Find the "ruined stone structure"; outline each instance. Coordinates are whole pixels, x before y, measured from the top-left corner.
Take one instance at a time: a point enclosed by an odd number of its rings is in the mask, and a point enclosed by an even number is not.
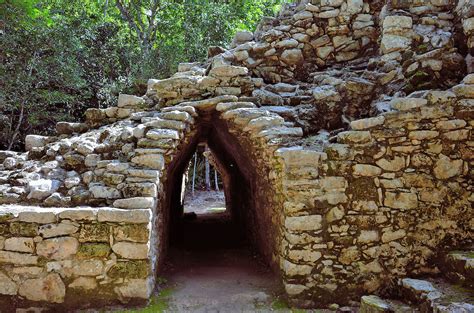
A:
[[[119,300],[123,302],[149,299],[167,249],[169,230],[182,213],[180,200],[182,174],[198,143],[206,140],[223,175],[227,204],[235,219],[242,222],[252,243],[279,276],[293,305],[317,308],[329,303],[346,303],[366,294],[388,291],[399,278],[436,273],[438,257],[447,250],[472,244],[474,238],[473,177],[474,75],[466,75],[474,70],[471,55],[474,50],[474,2],[470,0],[365,1],[359,0],[312,0],[286,6],[277,18],[265,18],[254,33],[238,32],[230,49],[210,47],[208,61],[201,64],[181,64],[177,74],[165,80],[150,79],[146,96],[120,95],[117,107],[87,110],[85,123],[58,123],[56,137],[27,136],[25,154],[0,150],[0,242],[0,292],[3,303],[50,303],[65,307],[99,305]]]

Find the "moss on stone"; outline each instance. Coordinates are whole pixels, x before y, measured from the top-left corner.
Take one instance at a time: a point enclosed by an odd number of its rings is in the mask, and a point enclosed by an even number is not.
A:
[[[15,217],[12,213],[6,213],[4,214],[0,214],[0,223],[5,223],[9,221]],[[0,197],[1,199],[1,194]]]
[[[138,242],[148,242],[149,231],[146,225],[134,224],[126,224],[126,225],[114,227],[113,233],[116,240],[126,240]]]
[[[111,267],[108,272],[108,276],[115,279],[116,278],[144,278],[148,277],[149,270],[149,266],[148,261],[129,261],[125,262],[119,262]]]
[[[110,253],[111,249],[109,245],[107,244],[82,243],[84,244],[81,244],[76,255],[77,258],[81,258],[85,259],[90,258],[103,258],[107,257]]]
[[[9,228],[7,224],[0,224],[0,235],[3,235],[7,233],[8,232],[8,228]]]
[[[84,225],[83,225],[80,232],[79,241],[84,242],[109,242],[110,226],[104,223],[94,223],[96,224]]]
[[[38,235],[38,225],[35,223],[16,222],[12,222],[10,225],[10,233],[15,236],[19,236],[32,237]]]

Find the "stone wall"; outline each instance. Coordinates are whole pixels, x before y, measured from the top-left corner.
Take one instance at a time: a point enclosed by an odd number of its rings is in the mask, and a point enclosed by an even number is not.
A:
[[[49,303],[56,304],[55,308],[67,309],[74,306],[95,304],[100,305],[110,304],[114,298],[124,302],[140,299],[144,302],[152,293],[154,280],[150,261],[153,257],[149,245],[151,225],[151,210],[124,211],[108,208],[95,209],[91,208],[53,208],[27,207],[8,205],[0,207],[0,300],[2,312],[15,311],[16,306],[38,303]]]
[[[319,307],[328,302],[345,303],[367,292],[378,293],[390,289],[392,281],[403,276],[436,273],[437,252],[473,242],[472,184],[474,80],[469,63],[472,47],[471,19],[474,13],[472,1],[394,1],[324,0],[287,5],[276,19],[265,19],[255,33],[239,32],[230,49],[212,47],[207,62],[180,64],[178,73],[164,80],[150,79],[146,96],[120,95],[117,107],[86,110],[84,123],[58,123],[56,137],[26,136],[26,154],[0,150],[0,238],[0,279],[6,282],[0,293],[26,301],[59,302],[73,306],[77,291],[90,288],[81,306],[93,305],[98,298],[107,301],[147,298],[165,255],[173,219],[180,216],[181,176],[197,144],[206,140],[225,175],[227,202],[270,267],[278,273],[293,304],[306,307]],[[54,294],[32,295],[24,291],[31,279],[35,285],[55,285]],[[97,244],[108,251],[107,256],[81,258],[81,248]],[[58,242],[68,241],[73,249],[59,261],[54,257]],[[77,268],[93,264],[102,269],[96,276],[79,275]],[[37,263],[26,266],[11,264],[22,257]],[[133,245],[143,258],[126,257]],[[31,211],[43,220],[22,220]],[[87,213],[70,215],[68,206]],[[102,239],[86,239],[87,232]]]
[[[286,289],[296,303],[311,307],[315,302],[333,301],[335,292],[339,299],[355,297],[387,288],[398,278],[413,275],[435,274],[437,270],[435,260],[446,248],[462,246],[462,242],[472,242],[474,235],[473,192],[473,152],[474,76],[470,75],[450,91],[428,91],[418,97],[396,98],[389,102],[394,111],[367,119],[352,121],[350,130],[337,134],[337,143],[327,145],[323,152],[312,152],[312,164],[319,163],[317,169],[307,168],[305,175],[288,185],[289,201],[284,205],[287,213],[285,238],[282,244],[286,252],[283,268],[286,278]],[[311,152],[290,151],[298,157]]]

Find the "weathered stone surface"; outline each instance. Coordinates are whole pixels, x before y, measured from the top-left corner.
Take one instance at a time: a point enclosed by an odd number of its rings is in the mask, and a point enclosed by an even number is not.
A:
[[[39,231],[43,238],[47,238],[56,237],[73,234],[78,231],[78,227],[72,224],[64,223],[61,223],[57,224],[49,224],[40,226]]]
[[[152,169],[162,170],[164,167],[164,159],[163,155],[159,154],[145,154],[147,155],[142,155],[134,157],[131,161],[136,164],[147,168]]]
[[[64,302],[66,290],[65,286],[59,275],[52,272],[43,278],[29,279],[23,282],[20,286],[18,292],[19,295],[29,300],[34,301],[43,301],[51,303],[60,303]]]
[[[19,265],[36,265],[38,262],[38,257],[34,255],[15,252],[1,251],[0,252],[0,263],[5,263]]]
[[[16,295],[18,291],[18,287],[16,283],[6,275],[4,273],[0,272],[0,295]]]
[[[29,200],[30,199],[43,200],[49,196],[57,190],[60,186],[60,182],[56,180],[43,179],[39,179],[41,180],[30,181],[28,186],[30,191],[28,195]]]
[[[435,164],[435,166],[433,170],[435,177],[442,180],[451,178],[459,175],[462,173],[463,165],[463,160],[452,160],[448,157],[441,154],[438,160]]]
[[[281,56],[281,59],[288,64],[292,65],[297,64],[303,61],[304,59],[302,51],[299,49],[290,49],[288,50],[284,50]]]
[[[374,313],[393,312],[392,308],[389,303],[385,301],[377,296],[373,295],[369,295],[371,296],[363,296],[361,299],[360,313]]]
[[[151,214],[150,210],[131,210],[133,211],[125,210],[115,210],[108,208],[110,209],[103,209],[99,210],[98,215],[98,222],[114,222],[135,223],[149,223],[150,221]]]
[[[124,285],[114,288],[115,292],[119,295],[120,299],[134,298],[138,298],[147,299],[150,295],[151,291],[151,287],[147,279],[132,279]]]
[[[32,238],[22,237],[13,237],[11,238],[7,238],[5,241],[4,246],[4,250],[20,252],[33,253],[35,249],[35,246]]]
[[[322,225],[322,216],[320,215],[312,215],[310,216],[288,217],[286,218],[285,222],[285,226],[288,230],[293,231],[306,231],[317,230],[321,229]]]
[[[133,197],[135,198],[121,199],[114,201],[113,205],[118,208],[125,209],[144,209],[153,208],[155,201],[153,197]]]
[[[77,253],[79,247],[79,243],[77,239],[72,237],[59,237],[61,238],[47,239],[37,244],[37,254],[46,258],[56,260],[61,260],[69,258]]]
[[[413,209],[418,207],[418,199],[416,194],[414,193],[398,192],[400,193],[386,192],[386,197],[384,203],[387,206],[392,208],[403,209]]]
[[[119,255],[124,258],[131,259],[147,259],[148,257],[148,247],[146,244],[142,244],[125,242],[120,242],[118,243],[117,243],[112,246],[112,250]]]

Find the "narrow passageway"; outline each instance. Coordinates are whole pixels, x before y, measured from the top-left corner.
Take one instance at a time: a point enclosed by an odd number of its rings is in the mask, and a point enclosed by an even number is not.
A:
[[[185,215],[176,225],[170,239],[170,247],[164,270],[160,276],[166,281],[162,288],[168,292],[167,307],[170,312],[228,312],[253,311],[271,307],[277,295],[281,292],[278,281],[272,272],[251,249],[247,240],[242,226],[235,222],[228,211],[224,211],[225,201],[223,193],[214,191],[209,192],[200,191],[185,201],[184,209]]]

